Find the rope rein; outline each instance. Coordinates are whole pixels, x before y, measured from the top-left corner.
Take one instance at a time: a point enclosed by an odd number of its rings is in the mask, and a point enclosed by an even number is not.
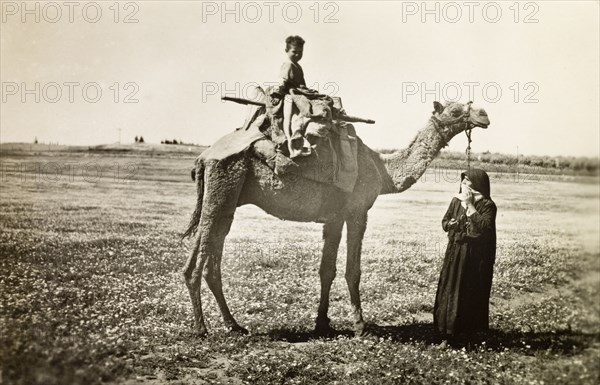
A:
[[[471,137],[472,129],[468,128],[470,129],[465,130],[468,142],[466,150],[467,162],[467,170],[470,170],[470,166],[471,150],[471,144],[472,140]]]
[[[467,137],[468,142],[466,150],[467,162],[467,170],[470,171],[471,146],[472,138],[471,139],[472,132],[472,128],[468,121],[470,114],[471,107],[473,102],[469,101],[467,104],[467,111],[466,115],[467,119],[467,128],[465,129],[465,133]]]

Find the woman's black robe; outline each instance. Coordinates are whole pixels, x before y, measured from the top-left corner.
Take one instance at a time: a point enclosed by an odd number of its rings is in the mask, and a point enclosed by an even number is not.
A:
[[[436,331],[443,335],[453,335],[488,330],[489,303],[496,249],[496,231],[495,227],[496,207],[490,196],[489,179],[485,171],[474,169],[461,175],[467,175],[473,184],[473,188],[482,194],[483,198],[474,203],[477,212],[468,217],[459,199],[454,197],[442,221],[443,230],[448,232],[449,243],[447,247],[438,285],[434,309],[434,326]],[[448,222],[453,218],[459,220],[459,226],[448,229]]]

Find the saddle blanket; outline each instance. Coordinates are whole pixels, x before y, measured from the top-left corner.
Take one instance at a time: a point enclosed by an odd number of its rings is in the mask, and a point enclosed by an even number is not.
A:
[[[293,159],[299,166],[299,172],[301,176],[318,182],[332,184],[336,187],[348,193],[352,192],[358,175],[357,144],[356,132],[353,125],[345,123],[337,123],[327,137],[310,136],[313,150],[309,156],[300,156]],[[266,137],[259,129],[257,125],[252,124],[248,129],[234,131],[224,136],[200,154],[199,159],[204,160],[221,160],[246,150],[255,142]]]
[[[357,141],[355,129],[351,124],[340,124],[334,132],[330,132],[329,136],[324,138],[318,137],[310,137],[310,140],[313,145],[313,152],[308,156],[297,157],[293,159],[300,167],[298,172],[302,177],[319,182],[331,184],[345,192],[350,193],[353,191],[358,175],[358,156]]]
[[[263,133],[256,128],[251,128],[247,130],[236,130],[222,137],[210,147],[201,153],[199,158],[205,160],[221,160],[246,150],[256,141],[265,137]]]

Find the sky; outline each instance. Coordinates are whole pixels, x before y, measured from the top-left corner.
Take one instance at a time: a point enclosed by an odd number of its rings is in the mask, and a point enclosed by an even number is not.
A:
[[[285,37],[298,34],[306,40],[302,65],[308,86],[341,98],[348,114],[374,119],[375,125],[356,124],[358,134],[371,148],[404,148],[428,120],[435,100],[473,101],[475,106],[486,109],[492,123],[487,130],[474,129],[472,150],[513,154],[599,156],[600,77],[599,6],[598,1],[472,2],[413,1],[233,2],[167,1],[146,1],[46,2],[1,1],[2,17],[0,28],[0,74],[3,92],[0,114],[0,142],[47,142],[80,145],[132,142],[136,135],[156,144],[166,138],[207,145],[244,123],[247,107],[219,100],[222,95],[253,98],[255,85],[265,86],[277,80],[280,66],[285,59]],[[464,134],[453,139],[449,150],[464,151],[467,141]]]

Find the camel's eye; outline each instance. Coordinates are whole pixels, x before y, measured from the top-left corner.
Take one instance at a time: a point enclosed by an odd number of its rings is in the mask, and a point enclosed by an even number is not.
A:
[[[451,114],[453,117],[457,117],[461,115],[462,113],[463,112],[459,109],[453,109],[451,110]]]

